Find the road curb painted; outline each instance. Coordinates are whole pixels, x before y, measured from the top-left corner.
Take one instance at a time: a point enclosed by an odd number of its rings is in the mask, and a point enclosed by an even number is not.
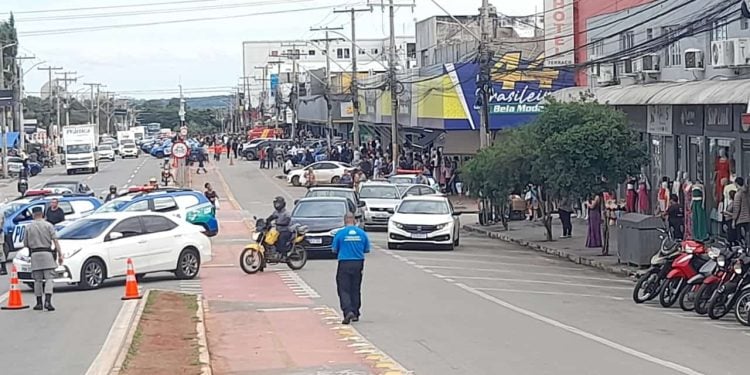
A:
[[[198,294],[196,297],[198,306],[197,313],[197,321],[196,326],[199,355],[199,361],[201,364],[201,375],[212,375],[212,370],[211,365],[210,354],[208,347],[205,323],[205,312],[204,308],[206,308],[202,295]]]
[[[517,239],[504,234],[486,229],[480,228],[470,225],[463,225],[462,228],[467,231],[485,235],[490,238],[500,240],[505,242],[517,244],[531,249],[561,258],[566,259],[574,263],[599,269],[610,273],[628,277],[632,277],[638,275],[627,267],[606,264],[596,259],[574,254],[565,250],[553,248],[540,243]]]

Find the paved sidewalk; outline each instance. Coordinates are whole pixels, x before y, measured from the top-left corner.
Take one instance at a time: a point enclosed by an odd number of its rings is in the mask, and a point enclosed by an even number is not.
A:
[[[393,375],[404,374],[389,358],[366,341],[353,327],[339,325],[341,318],[334,309],[314,302],[319,297],[302,278],[285,266],[272,266],[255,275],[247,275],[239,268],[239,256],[245,244],[250,242],[251,228],[253,224],[234,197],[224,179],[213,164],[209,168],[209,174],[192,175],[192,187],[202,190],[205,182],[211,182],[220,198],[221,207],[217,212],[220,224],[219,236],[213,238],[213,260],[201,269],[201,282],[203,291],[208,344],[213,374],[261,374],[265,375],[288,374],[300,375],[315,374]],[[222,164],[222,168],[234,168]]]
[[[618,247],[617,240],[617,229],[614,225],[610,227],[609,256],[601,256],[601,248],[586,248],[587,222],[581,219],[573,219],[573,234],[572,238],[562,239],[558,238],[562,232],[562,228],[558,219],[554,218],[553,223],[553,242],[546,241],[546,230],[541,222],[517,221],[510,221],[508,232],[500,224],[489,226],[482,226],[478,224],[471,224],[463,225],[464,230],[487,235],[488,237],[525,246],[538,251],[568,259],[572,262],[601,269],[608,272],[628,276],[637,275],[640,269],[624,264],[619,264],[617,256]]]

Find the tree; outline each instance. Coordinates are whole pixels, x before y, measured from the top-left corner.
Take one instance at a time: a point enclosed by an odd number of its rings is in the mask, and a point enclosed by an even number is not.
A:
[[[11,89],[17,89],[16,74],[16,58],[18,51],[18,41],[14,18],[13,14],[11,13],[8,21],[0,22],[0,49],[3,46],[10,46],[2,49],[4,66],[0,67],[0,72],[4,72],[0,76],[5,81],[5,87]]]

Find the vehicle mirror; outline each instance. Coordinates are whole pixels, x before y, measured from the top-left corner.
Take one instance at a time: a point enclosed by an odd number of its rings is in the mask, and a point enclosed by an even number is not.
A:
[[[297,205],[299,201],[299,199],[295,199],[297,200],[294,200],[294,205]]]
[[[366,206],[366,203],[363,201],[358,201],[357,206],[360,208],[362,208]]]
[[[109,240],[116,240],[124,237],[123,233],[119,232],[111,232],[109,235]]]

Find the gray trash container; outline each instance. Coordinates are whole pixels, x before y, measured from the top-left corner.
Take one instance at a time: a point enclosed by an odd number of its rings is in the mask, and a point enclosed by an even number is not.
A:
[[[628,213],[621,216],[618,222],[618,254],[619,262],[635,266],[649,266],[651,257],[658,251],[661,241],[659,237],[660,233],[657,229],[664,228],[664,223],[662,218],[650,215],[646,215],[635,213]]]

